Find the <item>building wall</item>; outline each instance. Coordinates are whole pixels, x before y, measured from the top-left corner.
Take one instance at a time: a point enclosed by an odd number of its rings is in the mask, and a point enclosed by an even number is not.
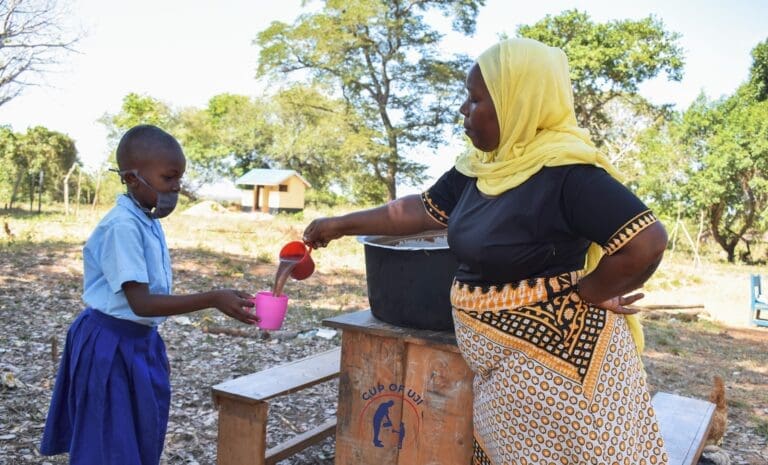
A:
[[[250,189],[240,189],[241,195],[241,209],[244,211],[261,211],[266,212],[287,211],[292,212],[304,210],[306,186],[297,176],[292,176],[283,184],[287,186],[287,192],[279,192],[279,186],[254,186]],[[259,198],[256,200],[257,192]]]
[[[244,211],[253,211],[254,205],[254,192],[255,186],[250,189],[239,189],[241,196],[241,209]]]
[[[273,186],[273,190],[269,192],[269,209],[290,210],[303,209],[305,205],[305,196],[306,186],[297,176],[293,176],[284,183],[288,186],[287,192],[280,192],[278,186]]]
[[[258,204],[260,211],[264,212],[268,212],[271,206],[272,189],[276,189],[276,186],[261,186],[261,189],[257,185],[255,196],[258,196]]]

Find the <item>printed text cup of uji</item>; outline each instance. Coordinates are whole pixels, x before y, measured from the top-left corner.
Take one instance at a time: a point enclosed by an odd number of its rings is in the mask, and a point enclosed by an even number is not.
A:
[[[257,324],[261,329],[270,330],[277,330],[281,328],[287,311],[288,297],[284,294],[275,297],[271,291],[260,291],[252,300],[254,304],[254,313],[260,320]]]

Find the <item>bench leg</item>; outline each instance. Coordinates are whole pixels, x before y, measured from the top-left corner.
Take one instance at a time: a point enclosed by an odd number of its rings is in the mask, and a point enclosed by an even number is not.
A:
[[[217,465],[265,465],[266,431],[268,407],[266,401],[253,404],[246,404],[223,397],[218,397],[217,402],[219,408],[217,458]]]

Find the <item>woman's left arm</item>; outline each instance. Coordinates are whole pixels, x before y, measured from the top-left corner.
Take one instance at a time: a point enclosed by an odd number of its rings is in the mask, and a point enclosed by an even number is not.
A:
[[[578,294],[583,300],[601,307],[620,313],[634,313],[638,310],[626,307],[644,296],[640,293],[624,296],[628,293],[641,287],[652,275],[660,263],[667,244],[667,235],[665,229],[661,223],[657,221],[648,226],[613,254],[603,256],[595,270],[581,279],[578,285]]]

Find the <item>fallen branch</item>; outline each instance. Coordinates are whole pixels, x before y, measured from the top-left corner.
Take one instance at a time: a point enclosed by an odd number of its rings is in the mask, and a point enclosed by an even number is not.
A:
[[[54,335],[50,337],[51,349],[51,357],[55,367],[56,362],[58,362],[58,344],[57,339],[55,335]]]
[[[284,340],[297,338],[299,331],[270,331],[258,330],[256,331],[236,328],[216,326],[206,326],[202,326],[201,329],[204,333],[213,334],[221,334],[238,337],[246,337],[260,339],[264,340],[269,339]]]
[[[655,305],[634,306],[642,311],[659,310],[670,310],[693,309],[701,309],[705,308],[704,304],[679,305],[671,304],[659,304]]]
[[[282,422],[292,430],[296,433],[300,433],[301,431],[294,426],[289,420],[279,413],[275,412],[274,414],[279,417]]]
[[[202,332],[210,334],[221,334],[238,337],[248,337],[252,338],[265,339],[270,337],[261,331],[254,332],[253,330],[247,330],[243,329],[226,327],[214,326],[202,326]]]
[[[664,308],[649,310],[643,312],[644,318],[650,320],[673,319],[688,322],[694,322],[703,317],[705,318],[709,316],[709,313],[704,310],[703,307],[697,307],[693,308],[679,309]]]

